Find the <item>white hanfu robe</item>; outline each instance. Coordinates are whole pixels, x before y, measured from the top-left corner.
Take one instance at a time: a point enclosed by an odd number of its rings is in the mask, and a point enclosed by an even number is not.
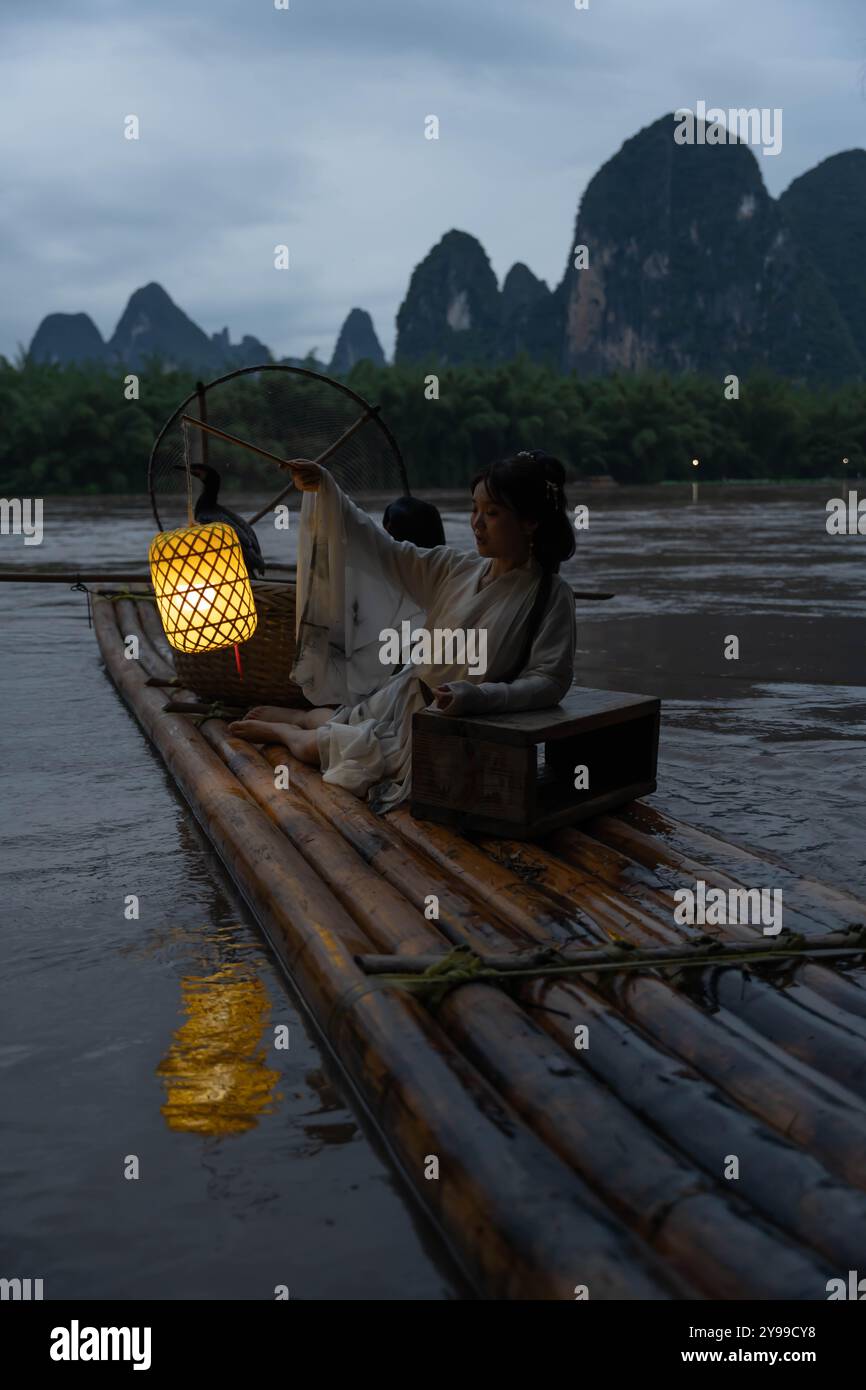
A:
[[[521,655],[528,618],[543,570],[533,559],[479,588],[492,561],[443,546],[425,550],[393,539],[345,495],[325,469],[317,492],[303,493],[297,561],[297,648],[292,677],[314,705],[340,704],[331,719],[317,731],[323,779],[368,799],[375,812],[382,813],[402,802],[410,792],[412,715],[427,704],[418,678],[431,688],[448,683],[455,697],[455,715],[541,708],[557,704],[572,685],[576,636],[573,592],[562,578],[554,574],[551,593],[523,672],[511,683],[503,681]],[[401,631],[401,623],[410,617],[414,629],[487,629],[487,671],[470,671],[471,655],[464,665],[406,664],[396,671],[381,659],[386,628]]]

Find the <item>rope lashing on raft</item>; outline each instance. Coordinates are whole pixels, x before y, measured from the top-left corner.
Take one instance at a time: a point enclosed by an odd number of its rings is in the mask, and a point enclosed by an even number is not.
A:
[[[866,925],[852,925],[821,940],[835,942],[841,939],[850,944],[810,944],[798,933],[784,932],[775,944],[720,942],[712,938],[702,937],[683,947],[641,949],[623,941],[585,952],[586,959],[557,964],[540,961],[535,964],[521,965],[519,956],[513,966],[506,962],[493,964],[467,946],[457,947],[421,970],[422,958],[405,957],[409,971],[369,971],[377,984],[405,989],[434,1005],[451,989],[467,983],[503,984],[510,980],[540,978],[567,978],[583,974],[618,973],[645,970],[676,970],[714,967],[770,961],[825,960],[866,955]],[[375,963],[375,957],[357,957],[363,969]],[[412,971],[413,960],[418,963]]]
[[[85,593],[87,600],[87,607],[88,627],[92,629],[92,601],[94,597],[111,602],[117,602],[124,599],[136,602],[142,601],[157,602],[154,595],[130,590],[110,591],[91,591],[84,581],[78,580],[70,585],[71,591]]]

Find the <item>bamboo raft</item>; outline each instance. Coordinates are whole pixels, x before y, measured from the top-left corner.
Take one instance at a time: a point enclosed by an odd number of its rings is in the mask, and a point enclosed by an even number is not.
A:
[[[705,949],[707,929],[674,925],[674,890],[703,878],[709,887],[783,887],[786,925],[813,946],[864,944],[849,929],[866,927],[866,904],[777,862],[666,817],[641,803],[532,843],[464,836],[445,826],[414,820],[403,806],[382,818],[279,748],[258,749],[230,736],[218,710],[197,721],[177,709],[197,698],[172,686],[173,662],[153,604],[114,595],[94,598],[94,625],[107,672],[166,765],[247,904],[396,1166],[479,1296],[500,1299],[826,1299],[826,1281],[862,1267],[866,1242],[866,957],[791,959],[763,964],[719,959],[672,974],[663,959]],[[654,968],[472,979],[429,997],[390,977],[401,960],[416,973],[462,945],[499,964],[616,960],[636,951],[666,947]],[[756,926],[712,928],[721,946],[767,944]],[[290,768],[290,790],[276,790],[273,767]],[[124,637],[138,636],[140,660],[125,659]],[[438,921],[424,915],[433,895],[438,901]]]

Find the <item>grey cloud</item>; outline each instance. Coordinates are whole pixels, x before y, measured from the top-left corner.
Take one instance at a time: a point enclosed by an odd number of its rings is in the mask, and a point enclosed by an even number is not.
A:
[[[7,132],[0,234],[6,251],[0,266],[0,351],[11,355],[47,312],[85,310],[109,335],[132,289],[155,278],[203,328],[255,334],[279,354],[299,354],[315,344],[327,357],[346,312],[355,304],[368,309],[387,351],[393,346],[394,317],[415,264],[453,226],[479,237],[501,278],[518,258],[553,285],[562,274],[578,201],[591,175],[634,132],[680,104],[783,105],[786,145],[778,159],[760,161],[772,193],[829,154],[848,146],[864,108],[858,78],[866,52],[853,6],[838,0],[797,5],[796,0],[730,0],[722,12],[673,0],[593,0],[585,13],[563,0],[294,0],[288,13],[236,0],[194,0],[185,9],[163,0],[130,7],[113,0],[56,0],[49,9],[11,5],[0,64],[0,117]],[[142,118],[142,140],[134,150],[123,145],[119,122],[131,108]],[[280,278],[270,260],[277,240],[290,243],[293,269]],[[424,142],[421,122],[431,110],[443,121],[441,142]]]

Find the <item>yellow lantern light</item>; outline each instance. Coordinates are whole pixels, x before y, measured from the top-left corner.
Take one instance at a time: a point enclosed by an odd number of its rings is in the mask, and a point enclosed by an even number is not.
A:
[[[160,615],[168,642],[174,649],[187,653],[217,650],[248,640],[256,630],[257,614],[246,565],[236,531],[231,526],[221,523],[192,525],[156,535],[150,545],[149,558],[151,577]]]

